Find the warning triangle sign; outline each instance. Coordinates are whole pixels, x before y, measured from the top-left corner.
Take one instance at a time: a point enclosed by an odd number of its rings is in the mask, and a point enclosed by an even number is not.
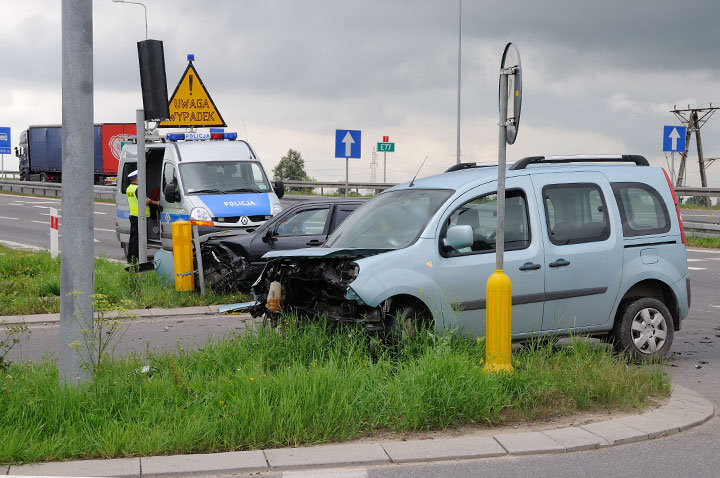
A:
[[[205,127],[226,126],[224,121],[193,65],[191,60],[169,101],[169,120],[159,122],[158,127]]]

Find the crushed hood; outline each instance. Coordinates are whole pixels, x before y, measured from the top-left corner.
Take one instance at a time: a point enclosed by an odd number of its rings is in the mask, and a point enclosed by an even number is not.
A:
[[[365,249],[343,248],[330,248],[321,247],[317,248],[306,248],[293,250],[277,251],[269,251],[262,257],[266,259],[283,258],[329,258],[352,257],[359,257],[386,252],[388,250],[380,249]]]

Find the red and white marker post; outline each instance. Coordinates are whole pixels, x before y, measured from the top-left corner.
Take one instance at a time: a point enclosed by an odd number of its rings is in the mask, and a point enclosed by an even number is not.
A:
[[[49,208],[50,214],[50,247],[51,257],[54,258],[59,254],[59,217],[58,210],[54,208]]]

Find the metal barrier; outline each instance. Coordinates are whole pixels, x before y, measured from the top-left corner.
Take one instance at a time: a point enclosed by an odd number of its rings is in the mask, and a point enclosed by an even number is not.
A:
[[[19,179],[20,175],[19,171],[5,171],[1,173],[0,174],[0,179]]]
[[[7,180],[0,180],[0,191],[5,191],[23,194],[36,195],[50,197],[61,197],[61,183],[11,180]],[[113,200],[115,197],[115,186],[100,186],[96,185],[94,188],[94,195],[95,199]]]

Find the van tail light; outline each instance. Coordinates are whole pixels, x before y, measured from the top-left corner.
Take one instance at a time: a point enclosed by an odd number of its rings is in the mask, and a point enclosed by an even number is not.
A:
[[[681,239],[683,244],[686,244],[686,240],[685,236],[683,223],[680,212],[678,200],[670,178],[667,173],[663,168],[664,173],[669,187],[671,192],[676,211],[681,233]]]

